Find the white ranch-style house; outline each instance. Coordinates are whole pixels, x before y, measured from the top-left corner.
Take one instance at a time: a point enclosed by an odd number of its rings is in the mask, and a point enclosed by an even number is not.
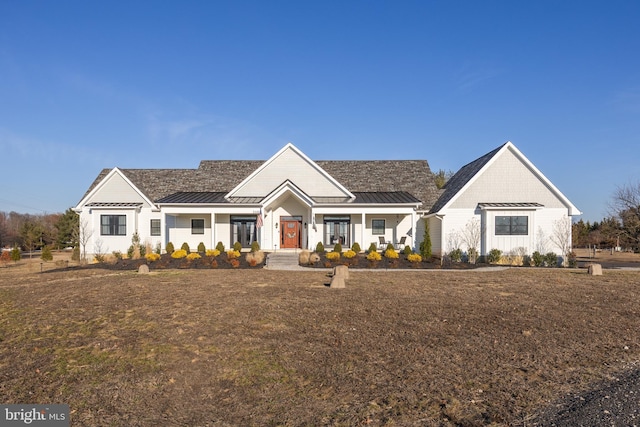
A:
[[[177,249],[186,241],[192,249],[202,242],[209,249],[221,242],[228,248],[238,241],[247,249],[256,240],[264,251],[307,248],[313,250],[320,241],[330,250],[338,241],[345,248],[356,242],[365,250],[371,243],[419,246],[428,222],[434,255],[452,250],[448,243],[460,243],[450,238],[476,220],[481,230],[480,250],[483,255],[495,247],[507,252],[516,247],[527,247],[531,253],[543,243],[539,240],[549,236],[558,220],[570,221],[571,216],[581,213],[509,142],[465,166],[449,181],[443,190],[438,190],[427,160],[313,161],[291,143],[286,145],[266,161],[202,161],[197,169],[105,169],[99,174],[74,210],[78,212],[87,253],[126,252],[136,232],[141,242],[163,249],[171,241]],[[561,252],[546,238],[547,250]]]

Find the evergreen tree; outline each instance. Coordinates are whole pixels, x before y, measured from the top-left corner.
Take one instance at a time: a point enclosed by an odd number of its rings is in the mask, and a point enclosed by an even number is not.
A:
[[[43,229],[41,225],[34,220],[29,219],[24,222],[20,228],[20,236],[22,239],[25,248],[31,253],[42,241],[43,233]]]
[[[57,221],[54,226],[58,231],[57,235],[56,244],[59,249],[67,247],[72,247],[74,248],[78,246],[77,237],[78,233],[77,232],[79,225],[79,215],[70,208],[65,211],[65,212]]]
[[[52,261],[53,259],[53,257],[51,249],[48,245],[45,245],[42,250],[41,257],[42,260],[45,261]]]
[[[428,221],[424,218],[425,229],[424,233],[423,240],[420,244],[420,254],[424,260],[429,260],[432,256],[432,244],[430,236]]]
[[[12,260],[15,262],[19,261],[21,259],[21,255],[20,250],[17,246],[14,246],[14,247],[11,251],[10,255]]]

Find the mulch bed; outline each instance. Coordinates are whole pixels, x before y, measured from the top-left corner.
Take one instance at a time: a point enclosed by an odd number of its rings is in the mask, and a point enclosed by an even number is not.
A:
[[[137,270],[140,266],[145,264],[149,266],[150,270],[165,269],[258,269],[264,267],[264,262],[251,266],[245,259],[246,254],[242,253],[240,257],[232,260],[223,254],[216,257],[212,257],[203,255],[199,259],[191,260],[184,258],[179,259],[173,258],[168,254],[162,254],[159,260],[150,262],[144,258],[134,259],[118,259],[114,261],[90,264],[86,267],[99,268],[104,268],[114,270]]]
[[[149,262],[145,258],[133,259],[126,258],[82,265],[73,268],[98,268],[123,271],[130,270],[138,270],[141,265],[148,265],[150,270],[181,269],[259,269],[265,267],[265,262],[254,265],[249,265],[245,257],[247,253],[243,253],[234,262],[223,254],[216,257],[201,255],[200,259],[190,260],[183,258],[179,259],[173,258],[168,254],[162,254],[160,260]],[[437,258],[432,258],[426,261],[415,263],[410,262],[402,253],[398,259],[391,259],[383,257],[380,261],[370,261],[366,259],[366,254],[362,253],[351,259],[343,257],[336,261],[328,260],[323,253],[319,262],[312,264],[305,264],[300,266],[312,269],[322,269],[345,265],[351,268],[368,269],[410,269],[419,270],[424,269],[469,270],[489,265],[487,264],[472,264],[464,262],[442,262]],[[265,261],[268,255],[265,251]]]
[[[350,268],[373,269],[451,269],[459,270],[460,269],[473,269],[489,265],[487,264],[474,264],[463,262],[452,262],[448,261],[443,263],[437,258],[433,258],[420,262],[410,262],[404,254],[400,254],[399,259],[392,259],[384,257],[379,261],[370,261],[366,259],[367,254],[359,254],[355,257],[350,259],[343,257],[336,261],[328,260],[323,253],[319,262],[312,264],[301,265],[304,267],[315,268],[332,268],[341,265],[345,265]]]

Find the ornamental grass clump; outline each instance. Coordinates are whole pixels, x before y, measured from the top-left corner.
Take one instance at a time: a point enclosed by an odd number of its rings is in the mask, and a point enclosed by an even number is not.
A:
[[[309,264],[310,254],[311,253],[307,250],[303,250],[299,253],[298,257],[298,261],[300,265],[305,265]]]
[[[229,260],[235,259],[240,257],[240,251],[234,250],[228,250],[226,253]]]
[[[202,258],[198,252],[194,252],[192,253],[191,253],[186,256],[187,260],[191,261]]]
[[[186,257],[187,256],[187,252],[184,250],[182,249],[174,251],[171,255],[171,257],[175,259],[181,259]]]
[[[216,249],[207,249],[205,255],[208,257],[216,257],[220,255],[220,251]]]
[[[156,253],[149,253],[145,254],[145,259],[149,262],[154,262],[160,259],[160,255]]]
[[[355,251],[350,249],[345,252],[344,252],[343,256],[348,259],[350,259],[354,258],[357,254]]]
[[[253,267],[255,266],[263,263],[265,256],[263,251],[259,250],[256,251],[248,252],[245,258],[248,264]]]

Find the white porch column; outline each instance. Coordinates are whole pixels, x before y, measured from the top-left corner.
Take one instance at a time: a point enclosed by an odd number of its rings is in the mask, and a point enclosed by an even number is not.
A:
[[[368,246],[365,246],[365,241],[366,221],[366,215],[363,211],[363,213],[361,213],[361,232],[360,245],[361,249],[366,251],[368,248]]]
[[[216,244],[216,235],[215,231],[216,227],[215,218],[215,212],[210,213],[211,234],[210,232],[211,237],[210,238],[211,240],[209,245],[207,246],[211,249],[215,248]]]
[[[314,229],[314,224],[315,214],[312,207],[310,209],[310,214],[308,220],[306,232],[307,232],[308,247],[307,249],[311,250],[315,250],[316,240],[316,232]]]
[[[419,249],[415,246],[416,239],[417,227],[417,217],[416,212],[414,209],[411,214],[411,228],[412,232],[410,238],[410,247],[415,249]]]
[[[162,212],[160,217],[161,223],[160,237],[161,247],[161,252],[166,249],[167,238],[166,234],[167,224],[167,217],[166,213]]]

